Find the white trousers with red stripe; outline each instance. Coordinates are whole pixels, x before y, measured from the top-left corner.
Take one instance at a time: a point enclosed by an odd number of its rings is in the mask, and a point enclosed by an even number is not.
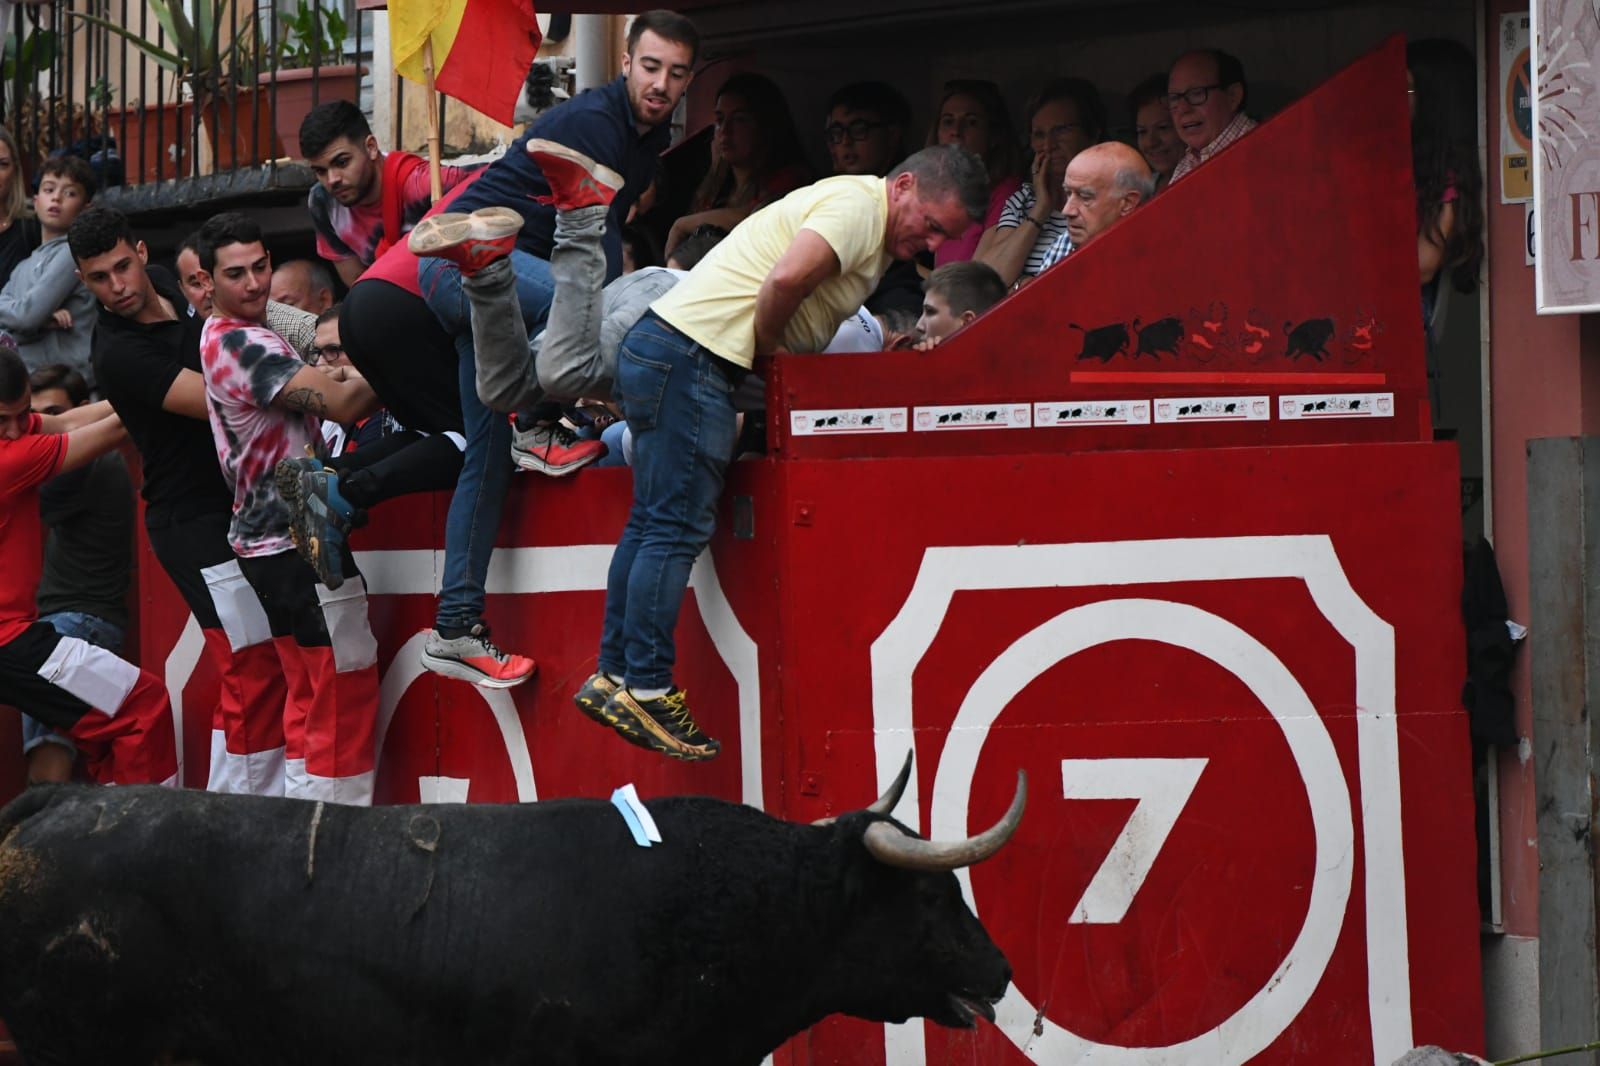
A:
[[[62,637],[48,624],[36,623],[0,648],[0,691],[37,717],[70,736],[80,747],[92,776],[109,783],[177,785],[176,737],[172,712],[165,686],[160,680],[110,652],[75,637]]]
[[[241,570],[260,599],[287,692],[283,715],[285,795],[359,805],[371,804],[375,777],[374,727],[378,703],[377,644],[369,626],[364,582],[346,555],[345,573],[351,575],[336,592],[323,588],[294,552],[240,559]]]

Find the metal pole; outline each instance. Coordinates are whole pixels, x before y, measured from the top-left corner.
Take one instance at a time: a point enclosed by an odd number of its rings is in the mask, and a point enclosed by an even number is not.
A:
[[[611,22],[609,16],[594,14],[581,14],[573,16],[576,90],[580,91],[601,86],[611,79]]]

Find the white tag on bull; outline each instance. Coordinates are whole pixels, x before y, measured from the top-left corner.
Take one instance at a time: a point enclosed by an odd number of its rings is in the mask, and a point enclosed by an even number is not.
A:
[[[662,842],[662,837],[657,826],[648,810],[638,796],[634,786],[630,783],[614,790],[610,800],[622,815],[637,845],[643,847],[649,847],[653,844]]]

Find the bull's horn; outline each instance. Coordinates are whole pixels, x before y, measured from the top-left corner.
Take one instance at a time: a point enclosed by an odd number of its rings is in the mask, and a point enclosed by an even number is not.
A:
[[[1006,843],[1020,823],[1026,800],[1026,773],[1019,770],[1015,795],[1008,811],[996,824],[978,835],[964,840],[944,843],[924,840],[907,834],[893,824],[881,821],[870,824],[865,831],[863,841],[870,854],[885,865],[917,870],[947,871],[969,866],[987,859]]]
[[[908,749],[903,765],[897,776],[887,789],[867,810],[878,815],[889,816],[900,801],[907,786],[912,767],[914,749]]]
[[[866,809],[871,812],[885,816],[890,815],[899,802],[908,783],[913,759],[914,749],[909,749],[900,772],[883,795]],[[836,816],[829,816],[812,822],[811,825],[819,827],[829,826],[835,823]]]

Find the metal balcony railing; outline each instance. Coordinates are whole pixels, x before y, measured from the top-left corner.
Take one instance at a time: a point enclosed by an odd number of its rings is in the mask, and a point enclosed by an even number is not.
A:
[[[300,157],[297,128],[305,113],[316,104],[341,97],[359,103],[360,79],[371,62],[371,13],[358,11],[350,0],[301,0],[291,9],[287,0],[184,0],[68,0],[37,4],[18,3],[4,53],[5,124],[18,142],[20,161],[30,176],[46,156],[69,153],[88,159],[103,186],[138,185],[266,168]]]

